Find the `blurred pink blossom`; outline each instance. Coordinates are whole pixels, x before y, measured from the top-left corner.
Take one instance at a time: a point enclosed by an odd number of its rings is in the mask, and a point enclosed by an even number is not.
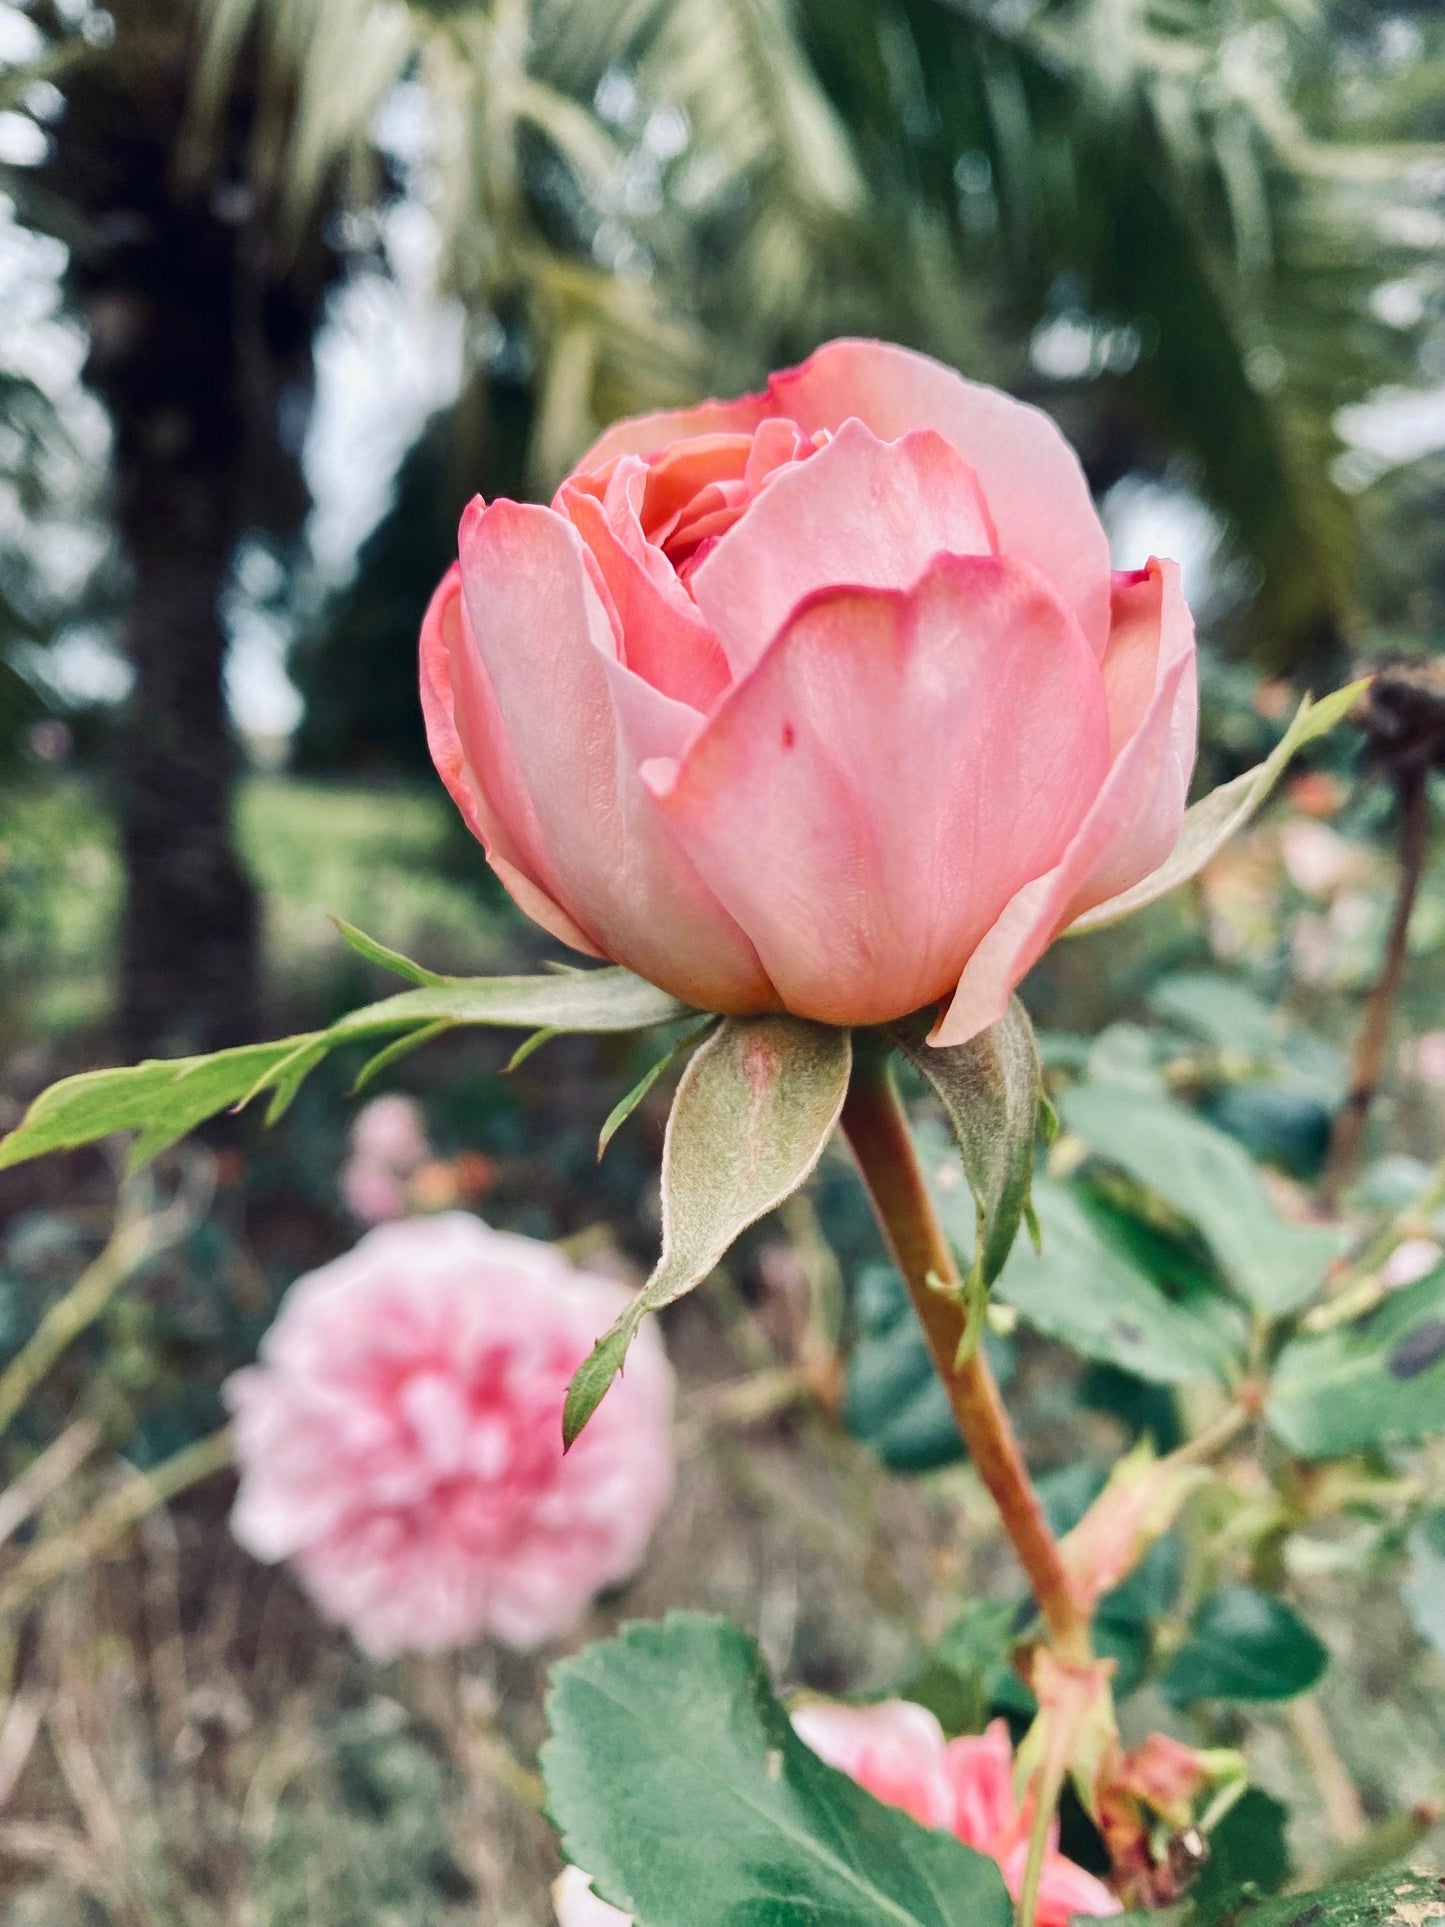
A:
[[[1381,1268],[1380,1281],[1388,1290],[1396,1290],[1417,1282],[1436,1268],[1444,1255],[1441,1245],[1432,1239],[1424,1237],[1413,1237],[1402,1240]]]
[[[405,1216],[410,1202],[409,1179],[432,1154],[420,1110],[413,1099],[401,1094],[389,1094],[373,1100],[357,1114],[350,1131],[348,1157],[340,1173],[339,1186],[347,1206],[360,1221],[372,1226]]]
[[[374,1658],[457,1647],[485,1634],[524,1651],[574,1628],[595,1593],[634,1571],[673,1486],[672,1375],[655,1328],[644,1326],[619,1377],[564,1462],[560,1419],[568,1380],[628,1298],[624,1287],[572,1268],[551,1246],[494,1231],[467,1213],[450,1213],[374,1229],[349,1253],[297,1281],[262,1344],[259,1363],[226,1383],[241,1482],[231,1522],[238,1541],[262,1561],[290,1560],[321,1612],[346,1626]]]
[[[350,1130],[349,1139],[352,1151],[360,1156],[391,1165],[400,1170],[411,1168],[424,1161],[431,1153],[420,1108],[414,1100],[400,1093],[392,1093],[373,1099],[357,1113]]]
[[[823,1760],[845,1772],[885,1803],[900,1807],[926,1826],[941,1827],[998,1862],[1011,1895],[1018,1899],[1027,1855],[1030,1808],[1017,1802],[1013,1786],[1013,1753],[1004,1721],[996,1720],[983,1735],[947,1741],[934,1714],[913,1703],[895,1700],[861,1708],[820,1701],[804,1705],[792,1716],[796,1732]],[[1102,1916],[1121,1912],[1119,1900],[1097,1879],[1058,1852],[1056,1827],[1051,1833],[1038,1902],[1035,1927],[1065,1927],[1075,1914]],[[627,1927],[628,1917],[595,1898],[584,1874],[570,1868],[552,1889],[558,1927]]]
[[[1414,1052],[1414,1068],[1416,1076],[1426,1083],[1436,1086],[1445,1086],[1445,1030],[1435,1030],[1422,1034],[1416,1044]]]

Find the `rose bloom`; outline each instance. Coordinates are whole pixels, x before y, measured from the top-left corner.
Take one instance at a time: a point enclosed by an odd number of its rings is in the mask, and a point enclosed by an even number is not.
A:
[[[433,596],[421,634],[422,699],[434,762],[501,879],[525,912],[573,948],[623,964],[695,1006],[737,1014],[779,1009],[840,1025],[881,1023],[947,998],[933,1041],[957,1044],[1001,1016],[1011,989],[1070,920],[1156,869],[1178,838],[1196,743],[1194,629],[1171,561],[1116,575],[1078,460],[1047,416],[915,353],[874,342],[835,341],[754,396],[621,422],[607,432],[560,487],[550,507],[474,500],[462,518],[459,559]]]
[[[262,1561],[289,1560],[322,1613],[348,1627],[364,1651],[376,1658],[457,1647],[485,1634],[526,1650],[575,1627],[595,1593],[634,1571],[671,1490],[673,1378],[652,1323],[636,1335],[627,1364],[574,1449],[563,1460],[560,1419],[569,1378],[630,1295],[612,1280],[576,1271],[551,1246],[494,1231],[467,1213],[451,1213],[374,1229],[344,1256],[296,1281],[261,1346],[260,1362],[226,1382],[240,1482],[231,1524],[240,1543]]]
[[[901,1808],[924,1826],[942,1828],[998,1862],[1010,1893],[1017,1901],[1023,1881],[1031,1810],[1016,1803],[1012,1782],[1013,1755],[1005,1722],[997,1719],[982,1736],[946,1740],[935,1715],[917,1704],[897,1700],[863,1707],[820,1702],[803,1705],[793,1716],[794,1730],[824,1760],[849,1775],[881,1801]],[[1065,1927],[1074,1915],[1117,1915],[1121,1904],[1100,1881],[1057,1852],[1057,1827],[1051,1831],[1038,1900],[1036,1927]],[[580,1869],[568,1868],[554,1886],[553,1899],[559,1927],[627,1927],[629,1917],[597,1899]]]

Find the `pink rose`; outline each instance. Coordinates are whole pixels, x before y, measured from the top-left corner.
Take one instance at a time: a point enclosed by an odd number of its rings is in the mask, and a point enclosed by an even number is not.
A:
[[[1016,1801],[1013,1786],[1013,1755],[1004,1721],[995,1721],[983,1735],[947,1741],[933,1713],[910,1702],[896,1700],[862,1707],[820,1702],[806,1704],[792,1716],[796,1732],[823,1760],[843,1771],[885,1803],[901,1807],[924,1825],[945,1828],[967,1845],[997,1860],[1015,1901],[1022,1887],[1031,1812]],[[1045,1862],[1035,1927],[1066,1927],[1074,1915],[1112,1915],[1121,1912],[1119,1900],[1097,1879],[1059,1853],[1054,1828]],[[629,1917],[597,1900],[581,1872],[569,1868],[552,1892],[559,1927],[627,1927]]]
[[[1000,1016],[1010,990],[1065,924],[1158,866],[1178,837],[1195,749],[1194,628],[1172,562],[1111,576],[1107,544],[1076,458],[1048,417],[919,355],[873,342],[837,341],[754,396],[615,425],[562,484],[551,507],[474,501],[461,522],[460,559],[438,587],[422,627],[422,697],[435,764],[508,890],[535,921],[576,949],[620,962],[696,1006],[741,1014],[779,1008],[837,1024],[874,1024],[951,997],[934,1041],[961,1042]]]
[[[585,1434],[563,1461],[560,1420],[566,1389],[574,1370],[629,1297],[611,1280],[575,1271],[547,1244],[494,1232],[473,1216],[454,1213],[375,1229],[344,1256],[297,1281],[262,1344],[260,1362],[226,1383],[241,1481],[231,1524],[239,1542],[262,1561],[290,1560],[322,1613],[346,1625],[372,1657],[449,1649],[486,1634],[527,1650],[576,1626],[593,1594],[633,1572],[671,1491],[673,1378],[655,1330],[645,1328]]]

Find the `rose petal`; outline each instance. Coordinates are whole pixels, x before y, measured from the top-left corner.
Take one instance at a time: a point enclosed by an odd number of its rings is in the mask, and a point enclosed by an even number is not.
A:
[[[1108,723],[1099,671],[1071,613],[1035,571],[1005,558],[942,556],[910,590],[822,591],[799,606],[753,671],[735,686],[680,759],[644,765],[643,775],[680,844],[750,938],[787,1009],[839,1025],[887,1021],[946,993],[957,970],[1022,883],[1056,863],[1106,774]]]
[[[639,513],[648,473],[640,462],[628,457],[615,466],[601,499],[584,487],[568,483],[558,492],[558,506],[576,526],[597,563],[610,601],[627,666],[662,693],[704,714],[724,691],[730,678],[726,660],[709,626],[678,581],[670,564],[644,535]]]
[[[934,428],[956,446],[977,474],[998,534],[999,551],[1031,562],[1051,578],[1076,614],[1097,656],[1102,655],[1109,633],[1109,548],[1076,456],[1047,414],[991,388],[970,382],[929,356],[872,340],[844,339],[827,343],[799,367],[773,376],[766,391],[729,402],[709,401],[693,409],[655,413],[618,424],[604,434],[578,465],[579,472],[594,470],[623,453],[648,455],[686,437],[749,433],[770,416],[794,420],[806,433],[837,429],[850,418],[860,418],[883,440],[894,440],[916,428]]]
[[[697,720],[694,711],[661,695],[619,662],[606,608],[589,573],[583,543],[572,524],[550,509],[501,501],[486,509],[475,502],[463,519],[460,542],[463,592],[476,647],[563,900],[606,955],[687,1001],[722,1011],[754,1011],[772,1004],[772,993],[749,943],[670,837],[637,773],[642,757],[676,754]]]
[[[472,635],[462,596],[460,566],[454,563],[435,590],[423,622],[420,645],[420,696],[430,752],[439,774],[502,883],[525,914],[560,941],[586,954],[602,957],[602,949],[557,902],[550,866],[542,852],[535,812],[523,785]]]
[[[982,1735],[959,1737],[948,1743],[946,1765],[955,1805],[950,1825],[959,1839],[981,1851],[988,1851],[1018,1823],[1018,1812],[1012,1784],[1013,1750],[1005,1721],[995,1720]]]
[[[902,1809],[925,1827],[950,1827],[953,1807],[952,1792],[944,1766],[945,1739],[935,1715],[915,1703],[897,1700],[861,1706],[822,1702],[805,1703],[792,1716],[793,1727],[807,1746],[828,1764],[849,1775],[882,1802]]]
[[[1089,907],[1124,889],[1158,866],[1178,838],[1195,750],[1197,707],[1193,626],[1173,562],[1152,560],[1145,571],[1120,579],[1114,598],[1115,631],[1103,669],[1116,718],[1124,722],[1137,706],[1139,660],[1155,636],[1153,689],[1138,725],[1118,750],[1107,777],[1057,866],[1020,889],[970,956],[947,1012],[929,1038],[940,1047],[963,1043],[1002,1017],[1009,995],[1058,932]]]
[[[931,430],[915,431],[894,442],[882,442],[859,420],[848,421],[822,450],[773,477],[735,526],[724,534],[691,576],[692,595],[716,634],[736,675],[752,666],[793,609],[812,591],[839,585],[902,589],[916,581],[928,559],[936,553],[989,554],[995,549],[992,526],[974,472],[950,442]]]
[[[598,1899],[593,1892],[587,1875],[577,1868],[569,1865],[553,1884],[551,1894],[558,1927],[632,1927],[632,1917]]]

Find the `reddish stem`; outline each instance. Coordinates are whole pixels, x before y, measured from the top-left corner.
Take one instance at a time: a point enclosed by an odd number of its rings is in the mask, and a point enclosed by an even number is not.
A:
[[[966,1328],[961,1281],[952,1250],[935,1213],[894,1084],[889,1058],[859,1050],[841,1121],[884,1234],[905,1281],[972,1462],[996,1504],[1009,1537],[1029,1579],[1056,1652],[1065,1660],[1086,1660],[1090,1655],[1088,1616],[1077,1599],[983,1351],[977,1344],[962,1364],[956,1363]]]

